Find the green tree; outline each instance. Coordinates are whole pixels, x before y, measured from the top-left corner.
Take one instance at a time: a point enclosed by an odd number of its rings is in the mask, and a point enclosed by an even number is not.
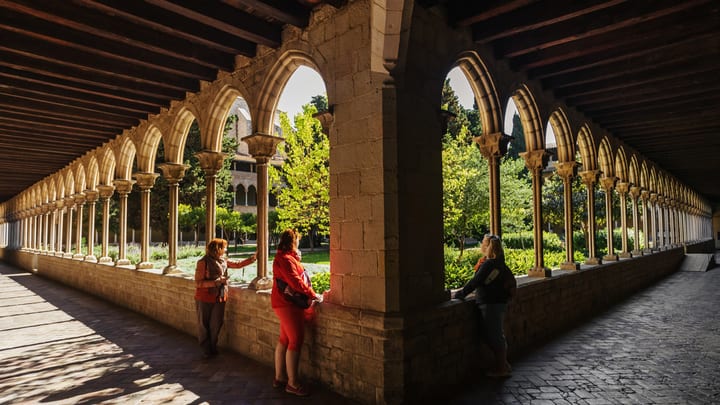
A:
[[[278,225],[282,228],[292,228],[309,237],[311,249],[315,246],[315,238],[319,235],[326,235],[329,230],[329,140],[323,132],[319,121],[311,116],[318,111],[314,104],[307,104],[302,107],[303,111],[295,116],[293,126],[285,113],[280,113],[280,123],[282,132],[285,136],[284,163],[281,170],[270,165],[269,173],[277,198]]]
[[[192,207],[190,204],[178,204],[179,224],[180,229],[188,230],[192,230],[194,233],[195,248],[199,246],[199,232],[201,227],[205,225],[206,212],[205,208],[200,206]]]

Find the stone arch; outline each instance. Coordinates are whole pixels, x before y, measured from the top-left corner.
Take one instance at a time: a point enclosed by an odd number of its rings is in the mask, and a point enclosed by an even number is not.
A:
[[[41,189],[40,196],[40,200],[38,201],[38,205],[41,205],[48,202],[47,189],[47,185],[45,181],[44,180],[41,184],[40,189]]]
[[[247,91],[243,91],[233,86],[227,85],[220,90],[209,107],[209,112],[205,131],[201,131],[201,144],[204,149],[219,152],[222,150],[222,141],[224,133],[224,127],[232,105],[238,97],[243,97],[243,93],[247,93]],[[253,106],[248,103],[248,106],[252,115]]]
[[[110,147],[104,147],[98,151],[99,169],[99,184],[107,185],[111,185],[114,178],[115,166],[115,157]]]
[[[632,185],[636,186],[640,186],[640,176],[639,167],[636,155],[632,155],[629,162],[628,171],[628,180]]]
[[[48,186],[48,201],[51,202],[55,201],[57,192],[56,189],[56,185],[55,181],[53,177],[51,177],[47,180]]]
[[[646,161],[643,161],[641,165],[640,174],[640,186],[645,190],[650,191],[650,175],[648,166]]]
[[[575,148],[570,127],[569,122],[565,113],[562,109],[556,109],[550,116],[548,122],[551,126],[555,135],[555,139],[557,144],[557,155],[559,162],[569,162],[575,160]]]
[[[611,147],[607,137],[606,137],[601,140],[597,155],[598,157],[598,167],[602,173],[604,177],[614,177],[614,161]]]
[[[75,179],[74,188],[74,193],[79,193],[83,192],[86,188],[86,181],[85,168],[81,161],[76,161],[74,164]]]
[[[513,93],[512,98],[518,110],[520,117],[526,144],[526,151],[536,150],[544,148],[544,141],[543,130],[539,116],[537,105],[531,92],[526,85],[523,85]]]
[[[130,180],[132,173],[132,167],[136,152],[134,144],[126,137],[121,137],[115,144],[114,150],[116,157],[116,163],[115,167],[116,173],[116,178],[124,180]]]
[[[658,185],[658,182],[656,170],[654,167],[650,167],[649,170],[649,189],[653,192],[659,193]]]
[[[155,125],[149,125],[143,130],[138,130],[134,133],[133,142],[135,144],[137,164],[138,171],[146,173],[150,173],[154,172],[155,159],[157,151],[162,135],[160,130]]]
[[[87,189],[93,190],[97,187],[99,174],[98,167],[98,163],[96,157],[92,154],[87,154],[84,159],[84,164],[86,168],[86,179]]]
[[[184,160],[183,155],[188,133],[193,122],[196,121],[196,115],[189,108],[181,108],[175,117],[170,130],[163,139],[164,152],[165,156],[165,161],[169,163],[182,164]]]
[[[502,132],[502,114],[497,93],[494,82],[485,64],[476,52],[468,51],[459,55],[456,64],[464,74],[469,82],[477,104],[483,133],[489,134]]]
[[[579,154],[583,165],[582,170],[597,170],[597,165],[596,150],[593,136],[588,126],[584,125],[580,130],[577,137],[577,151]]]
[[[65,196],[67,197],[71,197],[74,193],[74,180],[72,171],[68,168],[64,168],[63,172],[65,192]]]
[[[303,66],[309,67],[320,73],[320,76],[325,80],[322,71],[311,56],[303,51],[295,50],[289,50],[279,57],[276,63],[269,71],[261,88],[257,105],[257,119],[253,119],[253,127],[255,132],[266,134],[273,135],[273,118],[281,94],[290,78],[298,67]],[[328,102],[331,106],[331,98],[330,91],[325,83],[325,87],[328,92]],[[252,116],[252,106],[250,106],[251,110]]]
[[[628,182],[629,177],[628,174],[628,166],[625,152],[623,147],[619,147],[615,155],[614,173],[620,182]]]

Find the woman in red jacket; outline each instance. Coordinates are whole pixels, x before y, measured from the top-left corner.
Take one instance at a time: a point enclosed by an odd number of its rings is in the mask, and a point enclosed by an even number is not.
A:
[[[217,354],[217,344],[219,333],[224,321],[225,304],[227,300],[227,285],[228,279],[227,268],[242,268],[256,261],[256,254],[242,261],[230,261],[224,257],[227,246],[227,240],[217,238],[211,240],[206,247],[206,254],[196,263],[195,277],[196,291],[195,295],[199,332],[199,340],[203,353],[203,358],[208,358]]]
[[[275,370],[274,387],[285,387],[285,391],[291,394],[302,396],[310,395],[307,389],[300,384],[298,375],[300,355],[304,337],[305,323],[305,309],[315,301],[322,301],[321,297],[317,295],[311,287],[309,279],[300,262],[300,258],[297,252],[298,240],[298,234],[292,230],[285,230],[281,235],[273,265],[274,286],[271,295],[271,301],[272,307],[280,321],[280,335],[274,356]],[[288,297],[289,292],[304,294],[308,302],[304,308],[292,302]],[[281,291],[279,284],[286,285]]]

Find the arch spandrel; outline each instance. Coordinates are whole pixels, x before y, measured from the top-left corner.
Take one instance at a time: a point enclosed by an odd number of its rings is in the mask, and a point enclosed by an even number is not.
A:
[[[544,149],[544,139],[543,130],[537,106],[531,91],[524,85],[513,93],[512,99],[518,110],[525,137],[526,147],[526,151],[531,151],[540,149]]]
[[[177,114],[170,129],[169,133],[164,136],[163,141],[165,160],[165,162],[171,163],[182,164],[184,160],[183,154],[190,128],[193,122],[196,121],[196,115],[189,109],[185,108],[181,108]]]
[[[582,170],[597,170],[597,156],[594,139],[592,133],[587,125],[584,125],[580,130],[577,137],[577,152],[580,157],[582,165]]]
[[[549,122],[553,129],[557,146],[558,161],[563,162],[574,161],[576,154],[572,134],[567,116],[562,109],[557,109],[550,115]]]
[[[603,177],[615,177],[614,168],[614,160],[613,156],[612,149],[608,140],[606,136],[601,140],[597,155],[598,157],[598,167],[602,173]]]
[[[498,133],[502,132],[502,111],[499,102],[498,96],[493,79],[485,64],[476,52],[466,52],[459,55],[458,60],[456,64],[465,75],[472,89],[478,108],[483,133]]]

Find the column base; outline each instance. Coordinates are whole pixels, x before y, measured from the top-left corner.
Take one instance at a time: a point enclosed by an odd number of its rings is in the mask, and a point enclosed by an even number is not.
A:
[[[619,254],[619,258],[624,259],[628,259],[633,257],[633,255],[629,252],[623,252]]]
[[[651,249],[647,248],[643,250],[643,255],[651,254],[653,253],[653,249]]]
[[[618,261],[619,259],[618,255],[614,254],[610,255],[611,254],[603,256],[603,261]]]
[[[71,258],[73,258],[73,254],[71,253],[64,253],[62,257],[65,258],[73,259]]]
[[[552,276],[552,272],[551,269],[545,268],[531,268],[528,272],[528,276],[531,277],[538,277],[543,278]]]
[[[602,264],[602,260],[599,258],[593,257],[589,257],[591,258],[587,258],[585,262],[586,265],[598,265]]]
[[[73,260],[84,260],[85,256],[82,254],[81,253],[76,253],[78,254],[74,254],[72,257]]]
[[[135,268],[128,259],[118,259],[118,260],[115,264],[116,267],[122,267]]]
[[[97,257],[93,255],[87,255],[89,256],[85,256],[84,260],[87,262],[97,263],[98,261]]]
[[[273,281],[271,278],[265,277],[256,277],[256,278],[252,280],[248,287],[249,289],[260,290],[266,290],[271,289],[273,285]]]
[[[580,268],[580,264],[576,262],[565,262],[560,265],[560,269],[563,270],[579,270]]]
[[[55,257],[64,257],[64,252],[60,251],[55,253]]]
[[[643,256],[643,252],[639,250],[634,250],[631,252],[633,257]]]
[[[141,262],[136,265],[136,269],[153,269],[154,267],[153,263],[149,262]]]
[[[163,275],[181,274],[184,272],[175,265],[169,265],[164,268],[162,272]]]
[[[114,264],[111,257],[105,256],[104,256],[99,259],[98,258],[98,263],[101,264],[107,264],[112,265]]]

